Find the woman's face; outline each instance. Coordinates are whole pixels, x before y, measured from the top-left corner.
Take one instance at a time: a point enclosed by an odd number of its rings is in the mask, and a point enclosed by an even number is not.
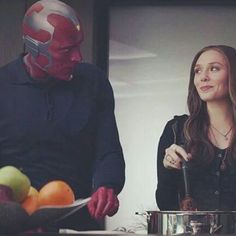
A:
[[[195,75],[194,76],[194,84],[201,99],[206,102],[218,101],[224,99],[228,98],[229,93],[228,90],[228,69],[227,62],[224,56],[219,52],[215,50],[211,49],[201,54],[196,63],[194,70]]]

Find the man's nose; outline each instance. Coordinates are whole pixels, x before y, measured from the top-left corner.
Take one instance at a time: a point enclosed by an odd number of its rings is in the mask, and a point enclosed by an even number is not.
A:
[[[76,48],[76,49],[73,50],[71,54],[71,61],[75,62],[79,62],[82,61],[82,56],[80,50]]]

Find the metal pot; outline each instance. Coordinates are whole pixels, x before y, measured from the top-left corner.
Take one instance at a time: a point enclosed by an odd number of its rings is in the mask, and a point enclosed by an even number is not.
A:
[[[148,229],[148,234],[174,235],[189,234],[189,235],[204,234],[236,234],[236,211],[148,211],[144,213],[138,213],[136,214],[146,215],[147,219]]]

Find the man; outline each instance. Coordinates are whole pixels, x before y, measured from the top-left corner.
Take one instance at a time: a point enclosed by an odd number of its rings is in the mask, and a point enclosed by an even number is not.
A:
[[[114,113],[114,99],[112,89],[107,78],[97,67],[81,62],[80,46],[83,40],[83,32],[81,23],[75,11],[69,6],[59,0],[41,0],[32,5],[26,13],[23,22],[23,37],[27,53],[0,69],[0,166],[13,165],[20,169],[30,178],[32,185],[38,189],[51,180],[60,179],[66,181],[73,189],[77,198],[91,197],[88,207],[89,214],[84,211],[81,217],[81,211],[58,224],[58,227],[78,229],[91,229],[96,227],[96,223],[90,217],[96,220],[103,219],[106,215],[111,216],[117,212],[119,205],[117,196],[123,188],[125,177],[125,165],[121,146],[119,140]]]

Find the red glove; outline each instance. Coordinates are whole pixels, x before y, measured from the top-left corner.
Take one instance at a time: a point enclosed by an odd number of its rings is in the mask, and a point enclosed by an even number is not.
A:
[[[95,192],[92,194],[91,199],[88,203],[88,209],[91,216],[92,217],[98,220],[104,218],[107,214],[108,216],[112,216],[118,211],[119,205],[119,201],[117,197],[112,188],[103,187],[99,187],[96,192]]]

